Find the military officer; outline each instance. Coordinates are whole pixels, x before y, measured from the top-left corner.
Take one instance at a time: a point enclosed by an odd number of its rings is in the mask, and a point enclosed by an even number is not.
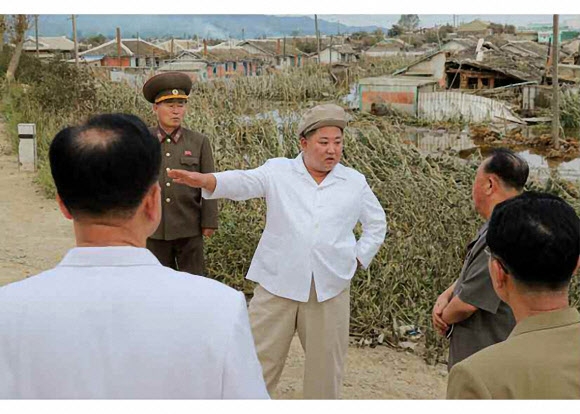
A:
[[[155,232],[147,241],[147,247],[159,260],[164,265],[174,269],[200,275],[205,274],[203,251],[203,236],[210,237],[218,226],[217,201],[202,199],[200,189],[174,185],[168,177],[167,172],[172,169],[181,169],[204,173],[215,172],[210,142],[206,136],[183,127],[182,122],[187,110],[187,101],[193,83],[187,74],[177,72],[168,72],[151,77],[143,87],[143,94],[147,101],[151,102],[158,121],[157,126],[150,129],[151,133],[159,139],[162,147],[162,158],[159,182],[162,189],[162,218],[159,226]]]

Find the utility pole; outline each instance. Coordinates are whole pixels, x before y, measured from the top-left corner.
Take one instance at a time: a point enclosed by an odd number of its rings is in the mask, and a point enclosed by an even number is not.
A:
[[[283,56],[284,66],[286,66],[286,36],[284,36],[283,39]]]
[[[34,16],[35,20],[35,32],[36,50],[36,57],[39,58],[39,49],[38,24],[38,15],[36,15]]]
[[[321,64],[320,59],[320,41],[318,27],[317,15],[315,13],[315,31],[317,43],[317,50],[318,62],[319,66]]]
[[[559,82],[558,77],[559,39],[559,14],[553,14],[553,30],[552,53],[552,84],[553,88],[552,107],[553,116],[552,123],[552,138],[555,149],[559,149],[559,125],[560,127],[559,118],[560,113],[559,102]]]
[[[118,26],[116,29],[117,49],[117,54],[118,60],[117,62],[119,67],[121,67],[122,66],[121,61],[121,36],[120,29]]]
[[[333,41],[333,37],[331,34],[330,39],[330,44],[329,51],[330,55],[329,62],[331,68],[332,66],[332,55]]]
[[[242,41],[245,41],[245,28],[242,28]]]
[[[79,65],[78,54],[78,45],[77,34],[76,21],[76,17],[73,13],[72,17],[73,35],[74,46],[75,64],[78,68]]]

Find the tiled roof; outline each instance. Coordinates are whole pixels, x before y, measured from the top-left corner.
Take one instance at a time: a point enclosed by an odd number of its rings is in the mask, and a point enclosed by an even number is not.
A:
[[[281,55],[285,49],[287,55],[299,55],[304,53],[292,45],[292,39],[286,38],[286,46],[284,47],[284,39],[270,40],[249,40],[238,43],[238,46],[241,46],[245,44],[250,44],[257,48],[261,50],[268,55],[275,56],[279,54]],[[279,43],[279,49],[278,46],[278,41]]]
[[[64,36],[57,37],[38,37],[40,51],[46,50],[67,51],[74,51],[74,42]],[[34,36],[29,36],[26,40],[24,46],[23,44],[23,49],[29,51],[36,50],[36,40]]]
[[[168,56],[169,53],[165,50],[149,42],[139,39],[121,39],[121,56],[150,56],[161,57]],[[117,43],[116,39],[115,39],[96,47],[80,53],[79,55],[102,55],[112,57],[118,56]]]

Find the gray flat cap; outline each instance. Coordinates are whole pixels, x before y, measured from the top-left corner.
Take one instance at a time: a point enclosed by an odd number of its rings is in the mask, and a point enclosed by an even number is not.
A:
[[[312,131],[325,126],[335,126],[343,130],[346,126],[347,123],[345,110],[336,104],[324,104],[313,107],[305,112],[298,127],[298,135],[303,136]]]

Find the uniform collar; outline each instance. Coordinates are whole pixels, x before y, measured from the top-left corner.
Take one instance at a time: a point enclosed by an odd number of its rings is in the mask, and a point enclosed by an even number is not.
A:
[[[170,134],[168,134],[158,123],[156,133],[158,138],[160,142],[162,142],[168,137],[175,143],[177,143],[183,134],[183,128],[180,126]]]
[[[335,178],[345,180],[347,179],[345,172],[345,167],[339,163],[330,171],[330,172],[320,185],[326,185],[331,182],[335,181]],[[294,159],[292,164],[295,171],[302,175],[305,175],[311,178],[310,174],[306,168],[303,158],[303,152],[300,152],[296,158]]]
[[[510,337],[513,337],[530,332],[556,328],[574,324],[580,323],[580,314],[577,309],[570,307],[565,309],[541,313],[524,319],[517,324],[510,335]]]
[[[68,251],[66,255],[58,265],[64,267],[96,267],[119,266],[161,266],[159,261],[148,249],[129,246],[110,246],[106,247],[76,247]]]
[[[485,234],[487,232],[489,225],[489,221],[486,221],[480,228],[478,231],[477,236],[478,238]]]

